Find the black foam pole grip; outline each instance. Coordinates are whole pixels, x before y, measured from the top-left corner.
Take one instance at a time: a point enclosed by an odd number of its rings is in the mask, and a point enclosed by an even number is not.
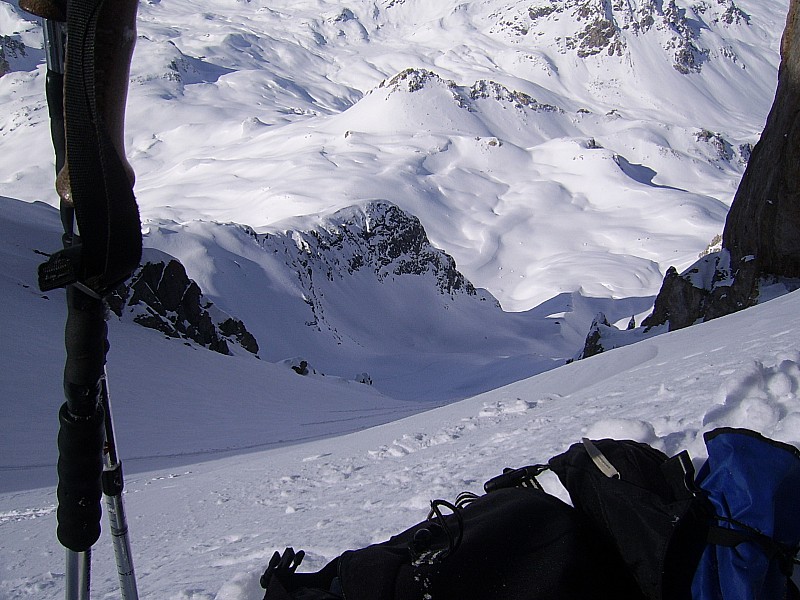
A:
[[[59,413],[60,428],[58,435],[59,458],[57,467],[59,479],[57,491],[58,503],[57,518],[58,522],[57,535],[61,545],[76,552],[85,552],[96,542],[100,534],[103,458],[103,451],[105,439],[103,407],[97,406],[91,418],[75,417],[64,402]]]
[[[107,325],[105,319],[105,308],[102,300],[92,297],[73,286],[67,286],[67,300],[68,312],[65,330],[65,344],[67,353],[64,371],[64,379],[65,393],[70,412],[77,416],[92,416],[95,412],[99,397],[100,381],[104,375],[105,359],[107,348]]]

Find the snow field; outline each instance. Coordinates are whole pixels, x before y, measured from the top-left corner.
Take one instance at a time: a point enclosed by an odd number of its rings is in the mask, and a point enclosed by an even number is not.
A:
[[[258,578],[273,551],[291,545],[309,552],[303,568],[315,570],[346,549],[379,542],[424,518],[431,498],[452,498],[462,490],[480,492],[484,481],[506,468],[545,461],[584,436],[628,438],[646,442],[670,454],[687,448],[697,464],[705,457],[701,433],[719,426],[746,426],[789,443],[800,443],[800,353],[792,347],[798,333],[795,321],[785,317],[797,310],[798,294],[793,293],[743,312],[574,363],[482,395],[355,434],[151,472],[129,473],[125,498],[141,590],[144,598],[252,600],[259,597]],[[18,600],[38,589],[56,595],[63,582],[57,545],[54,541],[54,490],[42,489],[0,494],[0,558],[4,567],[0,588],[3,600]],[[111,594],[116,584],[109,542],[104,532],[96,553],[95,582],[100,595]],[[549,491],[564,498],[564,492],[551,475],[542,479]]]

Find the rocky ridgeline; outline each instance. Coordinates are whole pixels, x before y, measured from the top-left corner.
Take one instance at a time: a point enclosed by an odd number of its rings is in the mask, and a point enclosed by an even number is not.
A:
[[[429,277],[431,284],[440,294],[478,296],[476,289],[458,270],[452,257],[431,245],[424,229],[418,218],[403,211],[395,205],[384,201],[373,201],[361,208],[353,207],[336,212],[314,229],[256,236],[265,251],[273,255],[282,256],[287,269],[295,273],[303,293],[304,299],[314,313],[314,320],[305,324],[322,329],[325,324],[325,310],[320,282],[340,280],[358,273],[369,273],[379,283],[393,278],[411,275]]]
[[[448,89],[457,105],[466,110],[475,110],[474,102],[486,99],[508,104],[518,109],[527,109],[538,112],[552,112],[563,113],[564,111],[558,107],[550,104],[542,103],[526,93],[511,89],[497,82],[490,80],[478,80],[471,86],[459,86],[453,81],[444,79],[434,72],[424,69],[408,68],[378,85],[378,89],[386,88],[392,92],[404,91],[412,93],[431,86],[437,85]]]
[[[657,35],[665,52],[670,56],[675,69],[684,74],[700,71],[710,52],[699,41],[700,30],[710,26],[726,26],[749,23],[749,16],[731,0],[702,0],[684,8],[679,6],[675,0],[641,0],[634,2],[626,0],[540,0],[534,5],[529,7],[526,13],[514,12],[496,15],[498,21],[493,30],[523,37],[552,29],[546,22],[570,20],[572,33],[555,39],[563,53],[573,52],[582,58],[598,55],[624,56],[628,53],[628,36]]]
[[[11,61],[26,56],[26,48],[24,43],[15,36],[0,35],[0,77],[11,71]]]
[[[420,220],[388,202],[374,201],[362,207],[353,207],[336,212],[314,227],[259,235],[250,227],[230,224],[219,227],[235,227],[259,244],[267,261],[278,261],[278,268],[296,277],[299,302],[306,302],[313,315],[305,324],[320,331],[327,330],[338,336],[337,331],[326,322],[326,283],[367,275],[378,285],[396,278],[411,276],[424,277],[432,290],[444,295],[474,297],[479,301],[491,299],[487,294],[480,293],[457,269],[452,257],[431,245]],[[149,251],[159,259],[151,259],[138,269],[127,283],[119,287],[109,298],[109,307],[117,316],[159,331],[171,337],[189,340],[222,354],[233,354],[239,348],[256,355],[260,349],[258,343],[243,322],[224,312],[206,298],[198,284],[188,276],[184,267],[178,260],[156,251]]]
[[[257,354],[259,349],[257,341],[247,330],[244,323],[226,314],[205,298],[198,284],[189,278],[183,265],[177,259],[167,259],[163,261],[147,262],[137,270],[129,281],[119,287],[107,300],[111,311],[121,318],[129,318],[142,326],[160,331],[170,337],[191,340],[209,349],[226,355],[233,354],[230,346],[234,345],[253,354]]]

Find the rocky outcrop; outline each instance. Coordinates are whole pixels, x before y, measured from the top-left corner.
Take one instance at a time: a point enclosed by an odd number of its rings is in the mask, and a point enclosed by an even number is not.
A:
[[[287,256],[287,265],[294,268],[300,277],[308,279],[304,287],[310,288],[312,277],[322,277],[331,281],[359,271],[371,270],[379,282],[393,276],[412,275],[427,275],[432,277],[439,292],[452,295],[459,294],[476,295],[476,289],[457,269],[452,257],[431,245],[424,228],[418,218],[385,201],[372,201],[361,208],[353,207],[336,212],[318,227],[307,231],[290,231],[283,234],[267,234],[260,237],[260,242],[266,250],[276,253],[281,252]]]
[[[108,299],[109,309],[119,317],[130,316],[133,321],[145,327],[155,329],[171,337],[188,339],[219,353],[232,354],[230,346],[235,345],[253,354],[257,354],[259,349],[257,341],[247,330],[242,322],[224,313],[203,297],[202,291],[195,281],[189,278],[182,264],[174,259],[161,262],[147,262],[137,270],[129,281],[119,287]]]
[[[794,0],[791,4],[781,48],[781,63],[776,97],[760,140],[753,150],[750,160],[730,210],[723,235],[723,247],[730,251],[733,266],[757,256],[761,272],[787,277],[800,277],[800,2]]]
[[[528,94],[517,90],[513,90],[497,82],[490,80],[479,80],[469,87],[457,85],[454,81],[442,79],[439,75],[426,69],[409,68],[404,70],[393,77],[380,83],[379,88],[387,88],[392,92],[416,92],[431,86],[440,86],[447,89],[452,96],[454,103],[465,110],[471,111],[476,110],[475,101],[484,100],[491,100],[506,105],[510,105],[517,109],[525,109],[537,112],[549,112],[564,113],[562,109],[556,106],[538,101]]]
[[[749,23],[750,17],[735,4],[734,0],[705,0],[692,3],[684,8],[678,5],[675,0],[640,0],[636,2],[624,0],[541,0],[526,8],[526,14],[512,8],[497,13],[501,16],[494,31],[503,31],[515,36],[537,34],[548,28],[542,21],[561,21],[565,36],[557,38],[563,52],[573,52],[580,58],[597,57],[623,57],[628,55],[634,38],[646,35],[656,37],[673,68],[684,75],[699,72],[712,53],[701,42],[701,32],[712,27],[725,27]]]
[[[680,275],[673,266],[668,269],[660,291],[656,299],[653,313],[642,322],[645,329],[667,324],[670,331],[683,328],[699,322],[719,317],[754,305],[758,299],[758,262],[753,260],[742,263],[734,273],[730,266],[730,254],[725,250],[705,256]]]
[[[0,35],[0,78],[11,70],[11,60],[26,56],[26,48],[24,43],[14,37],[6,35]]]
[[[752,306],[758,301],[760,287],[764,281],[800,278],[800,121],[800,0],[792,0],[781,47],[781,63],[775,100],[760,140],[752,151],[748,164],[728,215],[722,237],[722,250],[702,258],[685,272],[679,275],[673,267],[667,273],[652,314],[644,323],[647,328],[667,324],[670,330],[682,328],[699,321],[708,320]]]
[[[603,335],[603,330],[611,327],[611,325],[603,312],[597,314],[591,324],[589,332],[585,341],[584,348],[578,358],[581,359],[590,357],[602,353],[605,349],[601,341]]]

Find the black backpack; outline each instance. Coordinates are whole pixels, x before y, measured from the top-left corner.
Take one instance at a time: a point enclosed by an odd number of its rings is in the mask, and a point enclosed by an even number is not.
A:
[[[643,595],[649,600],[690,600],[692,581],[699,559],[706,546],[712,506],[694,484],[694,468],[686,451],[671,458],[646,444],[633,441],[608,439],[595,441],[585,439],[580,443],[574,444],[568,451],[551,459],[548,464],[568,491],[575,507],[585,515],[590,526],[607,548],[623,562],[636,581]]]
[[[452,504],[434,500],[429,518],[380,544],[342,554],[317,573],[295,573],[304,553],[287,549],[282,556],[276,552],[262,579],[266,600],[686,600],[741,600],[740,589],[782,590],[779,595],[751,596],[770,600],[799,597],[790,577],[800,541],[800,514],[795,507],[800,492],[800,451],[745,430],[719,429],[706,435],[710,458],[696,483],[692,462],[685,451],[671,458],[648,445],[629,440],[583,440],[545,464],[509,470],[485,484],[485,495],[463,494]],[[750,497],[746,486],[756,486],[762,511],[750,506],[746,522],[732,518],[721,507],[735,505],[722,496]],[[546,493],[535,478],[548,467],[556,474],[571,496],[574,508]],[[717,580],[730,579],[737,578],[735,591],[724,591]],[[723,492],[714,481],[723,481],[730,491]]]
[[[542,490],[530,475],[541,472],[542,466],[508,472],[486,484],[484,495],[462,494],[453,504],[440,500],[434,501],[428,518],[385,542],[342,554],[317,573],[295,573],[303,555],[289,548],[281,555],[275,554],[261,582],[266,591],[265,600],[424,600],[613,600],[642,600],[641,596],[624,566],[587,525],[579,511]]]
[[[576,508],[586,515],[593,528],[624,561],[647,600],[800,600],[800,593],[791,578],[800,548],[800,449],[771,439],[750,430],[724,427],[703,434],[709,455],[696,476],[686,451],[671,458],[646,445],[631,441],[603,440],[573,445],[567,452],[551,459],[550,466],[568,490]]]

